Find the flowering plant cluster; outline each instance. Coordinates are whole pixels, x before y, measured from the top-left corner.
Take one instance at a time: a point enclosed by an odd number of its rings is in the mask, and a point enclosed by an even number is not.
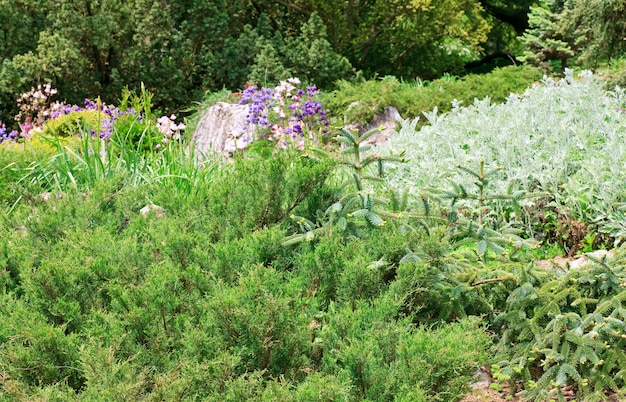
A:
[[[64,115],[68,115],[74,112],[87,111],[99,111],[100,113],[98,130],[91,128],[91,136],[99,135],[100,139],[106,139],[112,136],[114,127],[117,120],[121,117],[126,115],[135,116],[136,112],[132,109],[121,111],[116,107],[104,103],[99,100],[93,101],[89,99],[84,99],[82,107],[75,105],[68,105],[64,103],[56,102],[50,107],[50,119],[58,118]]]
[[[0,144],[4,141],[16,141],[19,135],[18,131],[17,130],[13,130],[9,132],[7,132],[6,125],[1,122],[0,123]]]
[[[248,104],[247,126],[243,128],[246,129],[252,124],[256,127],[261,138],[273,141],[283,147],[291,143],[303,150],[306,139],[314,139],[313,133],[316,128],[321,128],[323,133],[327,133],[329,124],[327,117],[327,112],[315,98],[320,92],[316,86],[307,86],[305,90],[297,87],[302,82],[297,78],[291,78],[286,81],[281,81],[277,87],[273,88],[258,87],[254,85],[249,87],[242,93],[242,97],[238,104]]]
[[[33,132],[41,131],[41,127],[50,116],[50,98],[57,93],[56,89],[52,88],[50,83],[43,86],[38,84],[37,88],[32,87],[29,92],[23,93],[17,101],[19,112],[14,118],[18,124],[20,129],[19,136],[24,137],[28,136]]]
[[[98,127],[90,127],[92,137],[97,135],[102,139],[109,139],[113,134],[115,126],[119,119],[125,116],[136,117],[141,123],[145,120],[144,115],[132,108],[121,110],[117,107],[101,102],[99,98],[95,101],[89,99],[85,99],[82,106],[66,104],[62,102],[51,102],[50,98],[58,92],[49,83],[44,86],[40,85],[21,95],[17,102],[20,110],[14,119],[18,123],[19,129],[8,132],[5,125],[0,122],[0,143],[4,141],[16,141],[20,138],[28,137],[35,133],[43,131],[46,122],[77,112],[98,111]],[[173,140],[180,140],[181,132],[186,128],[184,124],[175,124],[176,115],[164,116],[157,119],[156,126],[157,132],[163,135],[161,142],[165,144]],[[156,148],[160,148],[161,144],[157,144]]]
[[[181,137],[180,133],[187,128],[184,123],[175,124],[176,116],[172,114],[170,117],[162,116],[157,119],[157,130],[163,134],[162,144],[166,144],[172,140],[179,140]],[[161,145],[157,144],[157,149]]]

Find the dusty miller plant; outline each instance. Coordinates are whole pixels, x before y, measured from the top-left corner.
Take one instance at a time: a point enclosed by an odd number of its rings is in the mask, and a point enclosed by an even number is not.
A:
[[[500,181],[493,183],[495,193],[506,194],[510,182],[517,182],[520,189],[528,192],[545,191],[551,193],[555,207],[569,211],[573,218],[588,223],[614,209],[626,196],[622,183],[626,182],[626,172],[622,167],[626,160],[626,129],[623,108],[624,90],[619,88],[608,93],[590,72],[583,72],[576,78],[571,70],[567,70],[564,78],[558,80],[546,78],[540,84],[528,89],[521,95],[511,94],[504,104],[492,104],[489,98],[475,101],[473,105],[462,107],[457,102],[449,113],[439,114],[435,111],[425,114],[429,124],[416,131],[417,121],[403,121],[399,133],[380,146],[380,153],[390,149],[405,149],[409,162],[388,170],[388,182],[392,187],[416,194],[426,186],[436,188],[445,187],[447,179],[456,174],[455,165],[472,166],[476,160],[484,159],[487,166],[501,166]],[[471,176],[459,178],[459,183],[467,187],[473,185]],[[605,221],[595,221],[594,225],[601,228]]]

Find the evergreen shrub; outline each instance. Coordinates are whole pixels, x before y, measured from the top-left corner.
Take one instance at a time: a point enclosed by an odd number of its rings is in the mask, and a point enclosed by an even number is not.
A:
[[[169,186],[153,175],[138,183],[125,171],[43,198],[21,201],[0,216],[0,385],[0,400],[129,398],[135,400],[342,400],[456,400],[465,393],[477,365],[486,361],[491,341],[477,320],[466,319],[417,328],[392,289],[404,250],[419,247],[425,235],[418,230],[406,235],[394,231],[395,222],[351,239],[332,229],[309,241],[283,246],[284,236],[296,230],[288,217],[292,212],[313,221],[335,201],[335,189],[327,179],[335,162],[283,151],[268,159],[246,154],[209,175],[195,178],[195,186]],[[147,203],[162,206],[162,214],[139,212]]]
[[[526,66],[510,66],[496,69],[488,74],[475,75],[471,74],[458,78],[448,76],[429,82],[418,81],[414,82],[403,81],[391,76],[384,77],[378,80],[371,80],[359,82],[338,81],[338,89],[323,96],[323,104],[330,109],[337,118],[345,119],[346,123],[364,124],[370,121],[374,114],[389,106],[395,107],[404,118],[411,119],[437,108],[441,113],[451,110],[453,101],[467,105],[471,104],[475,98],[480,99],[488,97],[494,102],[504,102],[511,93],[520,93],[542,78],[539,70]]]

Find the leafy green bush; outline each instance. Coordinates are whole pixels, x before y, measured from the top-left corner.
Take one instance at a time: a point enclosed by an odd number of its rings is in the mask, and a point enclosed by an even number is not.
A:
[[[620,58],[621,65],[618,65],[618,67],[612,69],[608,74],[606,85],[607,90],[614,90],[616,86],[622,87],[622,88],[626,87],[626,66],[623,65],[626,60]]]
[[[320,161],[292,150],[278,153],[267,160],[253,156],[249,158],[243,156],[235,160],[232,174],[226,174],[219,178],[211,190],[210,208],[212,212],[212,223],[209,230],[215,237],[229,240],[241,236],[244,232],[269,226],[286,220],[293,214],[298,215],[302,214],[307,215],[307,219],[316,219],[314,215],[318,210],[324,210],[328,206],[320,203],[328,200],[320,199],[319,194],[314,194],[321,189],[321,194],[329,194],[323,185],[336,162],[329,158]],[[229,167],[223,169],[228,172]]]
[[[163,136],[152,123],[146,122],[134,115],[126,115],[118,118],[115,125],[111,138],[113,144],[112,151],[117,152],[131,150],[143,154],[148,154],[154,152],[157,148],[157,144],[160,148]]]
[[[55,118],[47,120],[43,128],[42,134],[45,136],[72,137],[86,134],[92,130],[97,131],[100,129],[101,112],[94,110],[80,110],[78,111],[73,111]]]
[[[300,297],[298,287],[291,286],[282,273],[267,267],[258,266],[250,269],[248,273],[242,272],[237,283],[232,286],[218,284],[210,296],[207,314],[203,320],[206,331],[212,333],[216,341],[221,343],[223,349],[227,350],[240,357],[240,368],[245,371],[261,370],[267,375],[272,377],[280,375],[291,381],[302,379],[302,368],[310,364],[308,356],[311,331],[308,326],[310,322],[308,311],[309,299]]]
[[[355,83],[339,80],[338,89],[324,96],[323,102],[338,118],[344,118],[349,123],[363,124],[369,122],[375,113],[382,111],[385,107],[393,106],[407,119],[417,117],[436,108],[442,112],[449,111],[454,100],[469,105],[476,98],[481,99],[488,96],[493,102],[504,102],[511,93],[519,93],[523,91],[541,78],[541,73],[536,69],[526,66],[512,67],[497,68],[488,74],[478,75],[468,75],[458,79],[447,77],[424,83],[420,81],[416,83],[401,82],[394,77],[385,77],[379,80],[371,80]]]

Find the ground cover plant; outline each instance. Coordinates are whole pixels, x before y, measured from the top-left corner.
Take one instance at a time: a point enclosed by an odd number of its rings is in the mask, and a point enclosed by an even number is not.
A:
[[[611,393],[624,396],[624,251],[616,247],[612,256],[596,258],[576,270],[542,268],[534,263],[539,238],[573,248],[572,221],[607,235],[606,246],[620,246],[621,188],[611,185],[624,161],[619,146],[623,133],[623,94],[618,88],[609,95],[586,72],[580,79],[548,80],[498,106],[482,100],[466,108],[456,103],[448,114],[426,113],[430,124],[417,132],[413,122],[404,122],[402,132],[382,148],[365,144],[371,133],[344,131],[333,132],[334,145],[320,141],[328,124],[318,121],[320,137],[304,145],[259,139],[263,146],[235,154],[235,158],[198,164],[183,139],[174,139],[173,119],[163,120],[162,147],[141,147],[147,131],[158,130],[147,92],[131,97],[136,119],[114,125],[106,138],[85,119],[76,125],[79,136],[34,135],[22,144],[4,141],[0,158],[8,162],[0,177],[6,185],[0,193],[0,398],[10,400],[88,400],[103,399],[162,400],[425,401],[462,399],[478,366],[490,366],[497,384],[534,400],[564,399],[567,392],[585,400],[601,400]],[[267,133],[294,129],[293,121],[284,118],[285,127]],[[259,109],[257,125],[272,106]],[[311,102],[312,116],[325,109]],[[581,238],[588,251],[599,245]],[[589,190],[575,192],[576,180]],[[517,140],[527,147],[514,149]]]
[[[281,152],[269,160],[258,157],[239,159],[208,176],[191,194],[180,187],[150,181],[130,186],[128,173],[101,179],[93,186],[59,192],[47,201],[39,197],[4,211],[2,221],[2,281],[1,380],[3,397],[14,400],[115,398],[121,395],[129,399],[295,400],[384,400],[391,398],[418,400],[459,398],[465,391],[478,361],[484,361],[491,341],[477,320],[463,320],[434,328],[416,327],[410,314],[401,313],[399,301],[404,289],[390,289],[383,266],[371,266],[372,262],[389,259],[390,268],[398,263],[406,238],[393,230],[377,231],[362,240],[346,243],[341,233],[328,233],[318,240],[285,247],[281,243],[290,224],[287,211],[315,220],[310,211],[323,210],[333,193],[322,184],[332,162],[312,159],[295,152]],[[149,202],[162,208],[162,217],[156,211],[144,216],[138,211]]]
[[[625,194],[621,185],[624,179],[623,163],[625,159],[623,139],[625,133],[624,118],[624,92],[618,86],[608,93],[590,72],[583,72],[577,79],[569,69],[564,79],[556,80],[549,78],[520,95],[511,94],[504,104],[493,104],[488,97],[464,108],[456,104],[449,113],[440,114],[435,111],[424,114],[430,124],[419,131],[415,129],[416,121],[405,121],[398,135],[382,146],[380,152],[388,148],[406,149],[406,156],[412,161],[395,168],[388,180],[393,185],[416,195],[428,188],[450,188],[450,181],[470,189],[474,177],[462,173],[456,166],[474,167],[483,159],[487,170],[496,168],[500,171],[488,184],[492,192],[504,194],[520,191],[550,193],[547,197],[536,199],[528,208],[514,211],[512,215],[500,208],[501,212],[522,222],[527,218],[526,223],[529,235],[556,234],[550,227],[558,228],[566,238],[547,240],[560,242],[574,253],[580,249],[579,244],[587,234],[609,231],[608,225],[621,217],[620,205],[624,202]],[[577,221],[581,226],[581,233],[573,233]],[[573,229],[571,233],[563,233],[566,225]],[[621,242],[623,238],[616,236],[614,240]]]
[[[0,393],[8,400],[126,398],[137,400],[182,399],[235,400],[316,400],[457,399],[465,393],[478,362],[486,360],[491,340],[479,320],[469,318],[432,327],[415,325],[426,323],[401,304],[408,287],[390,287],[406,247],[416,248],[424,233],[416,232],[408,239],[388,225],[365,225],[350,242],[326,211],[343,197],[335,172],[337,159],[275,144],[275,152],[247,152],[229,163],[194,165],[194,156],[174,141],[161,149],[142,150],[139,143],[120,141],[128,136],[127,125],[113,124],[111,134],[103,137],[86,122],[77,125],[78,137],[45,131],[31,135],[22,143],[4,142],[2,157],[9,161],[2,178],[15,186],[3,192],[1,261],[2,327],[0,331]],[[310,241],[286,244],[289,234],[301,231],[295,216],[327,229]]]

